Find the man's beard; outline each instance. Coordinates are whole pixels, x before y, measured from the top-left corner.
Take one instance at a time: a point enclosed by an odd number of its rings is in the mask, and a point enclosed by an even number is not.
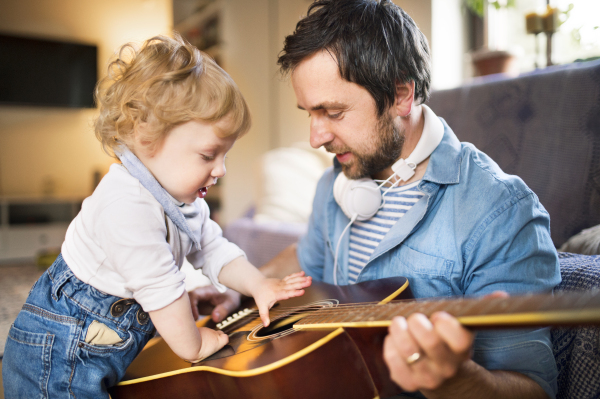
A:
[[[399,159],[402,150],[405,138],[404,132],[399,129],[395,124],[390,115],[386,113],[379,120],[376,128],[378,135],[376,135],[377,142],[376,149],[373,154],[363,154],[353,151],[352,152],[356,159],[355,162],[349,165],[342,165],[342,169],[345,175],[351,179],[358,179],[372,176],[381,171],[389,167]],[[328,151],[341,153],[343,151],[332,151],[326,147]]]

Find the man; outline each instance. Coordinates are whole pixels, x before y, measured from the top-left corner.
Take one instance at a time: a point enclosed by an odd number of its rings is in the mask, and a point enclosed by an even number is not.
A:
[[[549,216],[531,190],[518,177],[507,175],[488,157],[469,144],[460,143],[450,128],[423,104],[430,94],[430,58],[427,40],[407,14],[389,0],[321,0],[312,4],[306,17],[299,22],[294,33],[287,37],[279,61],[283,73],[290,73],[299,108],[306,111],[311,119],[310,144],[316,148],[322,146],[336,155],[333,168],[325,172],[318,185],[307,235],[262,268],[266,275],[282,276],[301,269],[317,280],[346,284],[393,276],[406,276],[416,297],[495,295],[551,290],[560,280],[558,261],[549,233]],[[556,371],[548,329],[477,333],[476,337],[446,313],[435,313],[430,319],[420,314],[394,319],[384,346],[384,357],[394,381],[403,389],[429,398],[448,397],[466,398],[495,397],[542,398],[556,396]],[[349,179],[373,179],[397,184],[380,186],[384,203],[372,218],[361,220],[343,210],[334,195],[336,181],[341,172]],[[391,166],[412,154],[421,138],[444,135],[432,154],[414,167],[414,176],[400,181]],[[218,313],[235,302],[222,295]],[[193,301],[207,293],[198,292]]]

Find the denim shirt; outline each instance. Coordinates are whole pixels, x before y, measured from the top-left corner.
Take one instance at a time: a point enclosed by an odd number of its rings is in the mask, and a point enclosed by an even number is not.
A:
[[[442,118],[444,133],[442,141],[431,156],[424,176],[417,187],[424,195],[390,230],[373,253],[358,278],[358,282],[396,276],[406,276],[415,297],[481,296],[501,289],[511,294],[551,291],[561,280],[557,253],[550,236],[550,218],[537,197],[519,177],[505,174],[493,160],[469,143],[461,143]],[[538,382],[552,399],[556,394],[556,368],[548,328],[535,330],[485,331],[476,335],[473,359],[486,368],[522,372]],[[333,268],[337,241],[349,221],[333,197],[333,184],[342,167],[334,159],[334,166],[326,171],[318,183],[307,234],[301,238],[297,249],[298,259],[303,270],[317,280],[333,283]],[[349,236],[347,232],[341,240],[338,257],[337,283],[348,284],[348,258]]]

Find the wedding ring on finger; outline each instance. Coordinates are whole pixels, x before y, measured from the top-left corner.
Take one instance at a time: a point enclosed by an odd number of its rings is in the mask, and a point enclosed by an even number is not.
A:
[[[421,359],[422,357],[421,353],[420,352],[416,352],[414,353],[405,359],[405,361],[409,366],[415,363]]]

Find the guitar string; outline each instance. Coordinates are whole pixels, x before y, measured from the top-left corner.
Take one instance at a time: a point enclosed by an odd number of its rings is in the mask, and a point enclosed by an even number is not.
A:
[[[345,304],[334,307],[311,306],[299,307],[281,308],[277,311],[271,311],[269,314],[272,319],[285,316],[290,317],[298,314],[307,313],[307,316],[322,317],[331,314],[338,317],[347,316],[365,308],[370,308],[375,311],[380,310],[372,305],[380,306],[378,302],[369,302],[371,303]],[[417,309],[411,309],[410,312],[406,312],[407,315],[419,310],[418,306],[434,303],[431,301],[412,301],[403,303],[403,300],[389,302],[390,304],[395,305],[403,304],[412,307],[416,307]],[[255,310],[235,321],[240,321],[251,316],[257,316],[259,311]],[[381,309],[381,310],[386,309],[388,314],[392,310],[396,313],[400,310],[409,310],[404,308],[399,310],[397,305],[392,308],[391,310],[389,306]],[[440,301],[435,303],[440,306]]]
[[[550,296],[543,294],[538,294],[515,296],[507,298],[465,298],[445,299],[441,300],[437,298],[407,299],[395,300],[386,303],[391,305],[398,304],[406,304],[416,306],[422,306],[434,304],[446,304],[448,305],[461,304],[465,305],[470,304],[487,304],[497,302],[512,302],[513,306],[525,301],[530,301],[543,300],[542,304],[547,304],[549,299],[554,305],[559,305],[564,302],[566,303],[565,299],[581,301],[583,300],[590,304],[596,296],[600,297],[600,290],[592,290],[584,296],[578,295],[573,298],[567,298],[567,295],[561,294],[554,294],[554,296]],[[371,307],[375,309],[379,306],[387,305],[379,302],[361,302],[359,303],[348,303],[330,307],[316,306],[279,307],[275,310],[270,312],[271,314],[286,313],[291,311],[305,309],[303,310],[318,309],[324,312],[336,312],[343,309],[358,309],[366,307]],[[585,303],[577,303],[578,307],[585,305]],[[251,312],[259,312],[256,309]]]
[[[358,303],[341,304],[335,307],[312,306],[281,308],[278,310],[269,312],[272,319],[281,316],[291,316],[303,313],[308,313],[307,316],[324,317],[332,314],[339,317],[346,316],[350,313],[368,307],[375,311],[380,309],[372,305],[381,306],[378,302],[364,302]],[[492,305],[490,310],[496,311],[500,310],[504,313],[509,311],[509,309],[494,309],[507,298],[485,298],[481,299],[473,298],[463,298],[440,301],[433,301],[429,298],[421,301],[417,300],[399,300],[388,302],[392,305],[404,304],[417,309],[412,309],[405,314],[408,314],[423,310],[417,308],[427,305],[434,305],[434,309],[429,309],[426,313],[430,313],[445,305],[470,305],[483,304]],[[524,301],[533,301],[539,298],[534,295],[509,298],[514,305]],[[382,310],[386,309],[388,313],[393,310],[401,310],[406,311],[410,309],[395,309],[399,306],[395,306],[392,310],[390,306],[379,308]],[[254,310],[238,320],[240,321],[249,316],[254,316],[258,314],[258,310]],[[557,304],[561,304],[556,301],[551,301]],[[592,293],[591,297],[597,296]],[[543,299],[548,299],[546,295]],[[579,307],[583,304],[578,303]],[[314,310],[318,312],[310,312]],[[498,304],[493,303],[498,301]]]

